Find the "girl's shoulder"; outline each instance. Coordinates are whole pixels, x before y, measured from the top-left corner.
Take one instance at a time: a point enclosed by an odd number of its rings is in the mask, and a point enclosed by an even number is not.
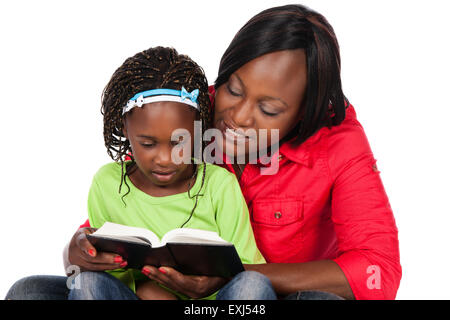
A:
[[[211,201],[217,205],[218,202],[222,202],[225,198],[231,195],[242,195],[241,189],[238,181],[235,175],[226,169],[218,165],[207,163],[203,166],[206,166],[205,171],[205,176],[203,190],[204,190],[203,194],[208,196]],[[201,176],[198,178],[202,178]]]
[[[213,164],[209,163],[205,163],[204,166],[206,166],[205,171],[205,183],[207,187],[215,190],[218,186],[222,186],[225,184],[229,184],[238,183],[236,176],[223,167]]]
[[[94,178],[97,182],[102,181],[113,179],[113,180],[120,179],[122,174],[122,166],[120,163],[114,162],[110,162],[100,167],[95,174]],[[124,162],[123,169],[124,171],[125,169],[125,164]]]
[[[213,164],[209,163],[205,163],[202,165],[206,166],[205,173],[206,171],[206,179],[210,179],[217,180],[224,179],[228,180],[231,179],[236,178],[235,175],[226,169],[218,165]]]

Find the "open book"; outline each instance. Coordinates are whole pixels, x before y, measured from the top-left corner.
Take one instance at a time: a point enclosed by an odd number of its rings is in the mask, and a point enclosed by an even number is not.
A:
[[[109,222],[105,222],[103,226],[94,233],[86,236],[92,245],[99,251],[110,252],[118,254],[128,262],[127,267],[140,269],[145,265],[152,265],[157,267],[164,266],[172,267],[186,275],[201,275],[231,277],[244,270],[234,245],[224,240],[215,232],[197,229],[181,228],[172,230],[166,233],[161,240],[151,231],[147,229],[122,225]]]

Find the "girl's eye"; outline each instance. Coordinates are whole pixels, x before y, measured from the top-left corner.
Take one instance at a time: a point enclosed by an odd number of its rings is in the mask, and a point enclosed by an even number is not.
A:
[[[180,145],[184,143],[184,141],[182,140],[178,141],[171,141],[172,146]]]
[[[152,143],[140,143],[141,145],[142,146],[146,148],[150,148],[156,145]]]

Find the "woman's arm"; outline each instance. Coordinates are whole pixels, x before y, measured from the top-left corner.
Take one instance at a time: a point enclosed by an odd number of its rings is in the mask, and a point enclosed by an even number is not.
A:
[[[275,291],[281,296],[284,296],[297,291],[314,290],[323,291],[333,293],[346,299],[354,299],[353,293],[347,279],[339,266],[332,260],[317,261],[301,263],[275,263],[251,265],[244,265],[246,270],[259,272],[267,276],[271,281]]]
[[[330,177],[332,183],[331,206],[331,218],[337,238],[338,250],[338,256],[332,260],[339,266],[346,277],[356,299],[394,299],[398,289],[401,277],[401,268],[399,254],[398,232],[392,210],[381,180],[378,168],[362,126],[355,120],[329,130],[328,145],[328,162]]]

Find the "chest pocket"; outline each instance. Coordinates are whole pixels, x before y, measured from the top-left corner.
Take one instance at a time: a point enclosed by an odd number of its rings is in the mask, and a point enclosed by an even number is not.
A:
[[[278,199],[270,200],[254,201],[252,211],[252,224],[258,247],[268,262],[290,262],[298,260],[303,246],[303,201],[299,200],[289,199],[282,200]]]
[[[253,208],[253,212],[252,216],[253,222],[267,225],[280,226],[288,225],[293,223],[298,222],[303,219],[303,202],[300,200],[277,200],[269,201],[271,200],[255,201]]]

